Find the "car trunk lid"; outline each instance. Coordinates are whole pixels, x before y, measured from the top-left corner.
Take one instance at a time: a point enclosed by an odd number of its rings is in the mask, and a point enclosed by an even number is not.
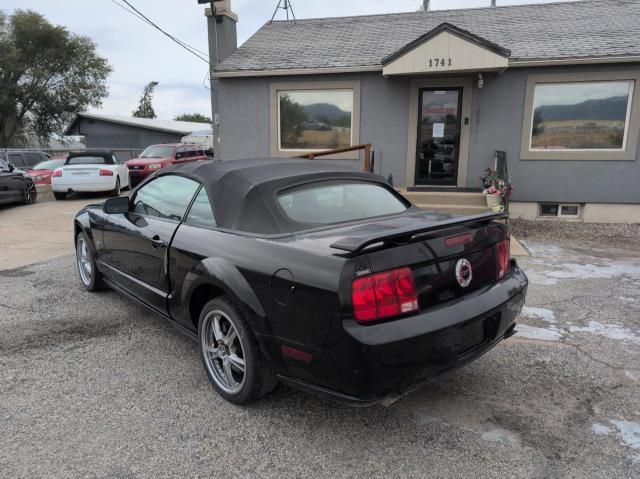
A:
[[[351,258],[343,277],[344,285],[342,289],[350,291],[354,279],[367,275],[409,267],[413,273],[420,312],[435,307],[440,304],[451,301],[496,282],[498,255],[496,245],[509,237],[507,225],[496,221],[506,218],[505,214],[488,213],[478,215],[457,217],[429,212],[418,212],[387,220],[367,223],[343,230],[340,235],[333,234],[331,246],[334,253]]]
[[[99,176],[101,169],[105,168],[105,164],[79,164],[77,165],[67,165],[63,166],[63,172],[70,174],[73,176],[83,176],[88,175],[95,176]]]

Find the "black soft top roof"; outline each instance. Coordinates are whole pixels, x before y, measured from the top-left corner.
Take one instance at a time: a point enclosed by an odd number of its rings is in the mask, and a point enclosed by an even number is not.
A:
[[[84,150],[79,150],[70,152],[67,157],[65,161],[65,165],[68,165],[70,160],[74,158],[83,157],[101,157],[105,159],[105,164],[114,164],[113,158],[114,154],[112,150],[106,149],[88,149]]]
[[[310,182],[346,179],[377,182],[388,187],[382,177],[325,161],[296,159],[260,158],[258,159],[230,160],[224,161],[216,160],[192,162],[173,166],[160,170],[156,175],[177,174],[194,179],[205,186],[213,206],[218,226],[225,229],[261,234],[280,234],[289,233],[300,229],[300,225],[292,222],[280,208],[276,200],[277,192]]]
[[[114,154],[113,150],[107,149],[86,149],[84,150],[77,150],[69,152],[69,157],[88,156],[111,156]]]

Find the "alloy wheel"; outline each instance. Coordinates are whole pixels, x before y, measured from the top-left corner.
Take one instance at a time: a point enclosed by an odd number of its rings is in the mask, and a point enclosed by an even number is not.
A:
[[[36,193],[36,188],[34,183],[29,183],[25,188],[24,194],[25,198],[25,203],[29,204],[30,203],[34,202],[37,192]]]
[[[85,239],[82,236],[78,239],[76,251],[77,264],[80,276],[82,281],[85,286],[89,286],[91,282],[93,270],[89,247]]]
[[[236,328],[227,314],[220,310],[212,310],[205,316],[202,331],[202,345],[206,366],[211,376],[219,387],[227,393],[234,394],[241,390],[245,384],[246,372],[245,354]]]

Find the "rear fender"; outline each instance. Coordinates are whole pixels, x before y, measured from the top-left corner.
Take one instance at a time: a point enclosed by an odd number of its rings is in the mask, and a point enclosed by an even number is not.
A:
[[[213,286],[228,295],[237,306],[242,310],[255,333],[260,335],[268,334],[269,329],[267,324],[265,312],[252,287],[238,269],[231,263],[221,258],[206,258],[199,263],[186,275],[181,296],[181,304],[186,305],[190,304],[191,297],[198,287],[205,284]]]

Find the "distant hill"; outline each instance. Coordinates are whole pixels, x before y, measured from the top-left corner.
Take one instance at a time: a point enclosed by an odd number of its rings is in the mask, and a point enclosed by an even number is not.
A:
[[[304,106],[303,107],[309,121],[326,119],[330,121],[335,121],[351,114],[350,113],[342,110],[333,104],[323,103],[317,103]]]
[[[540,116],[542,121],[585,120],[615,120],[624,121],[626,117],[628,98],[624,96],[619,96],[598,100],[589,100],[573,105],[547,105],[536,108],[535,114]]]

